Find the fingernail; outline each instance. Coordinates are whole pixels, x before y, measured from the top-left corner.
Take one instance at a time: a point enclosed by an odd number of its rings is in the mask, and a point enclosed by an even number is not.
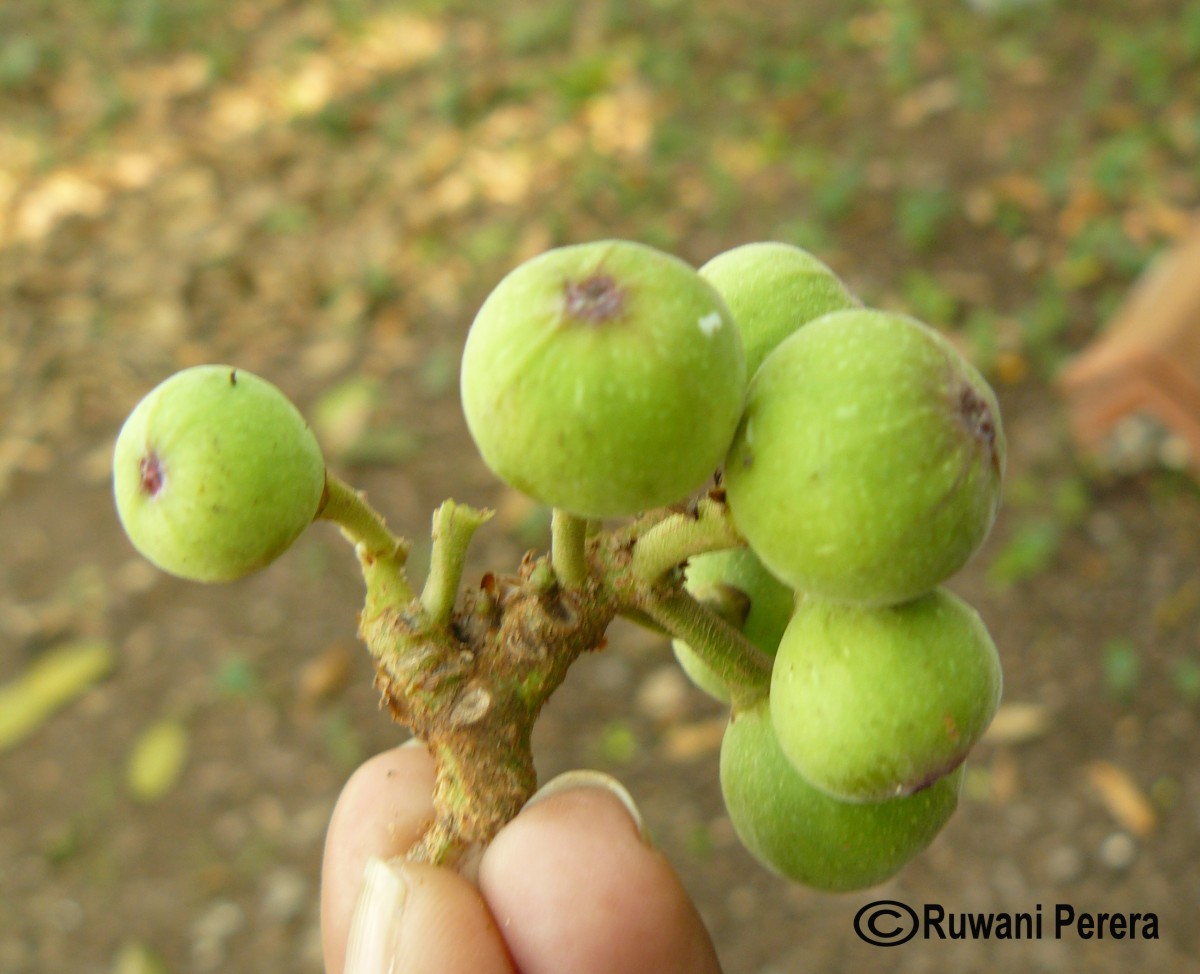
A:
[[[344,974],[378,974],[392,970],[399,950],[399,937],[404,908],[409,896],[409,884],[403,872],[402,862],[395,860],[387,861],[372,857],[365,868],[363,886],[357,902],[349,936]]]
[[[523,808],[527,809],[552,796],[573,790],[584,788],[597,788],[605,791],[617,798],[629,814],[642,841],[650,844],[650,838],[645,821],[631,794],[619,780],[604,772],[588,769],[578,769],[565,772],[552,779],[540,788],[529,800]]]

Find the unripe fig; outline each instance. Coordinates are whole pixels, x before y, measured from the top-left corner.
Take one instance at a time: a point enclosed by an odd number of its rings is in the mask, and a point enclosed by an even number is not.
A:
[[[325,468],[320,447],[300,413],[279,389],[259,376],[224,365],[199,365],[174,374],[147,394],[129,415],[117,438],[113,462],[114,495],[121,523],[138,552],[166,572],[197,581],[212,582],[237,579],[267,565],[286,549],[315,517],[324,492]]]
[[[746,409],[726,462],[725,481],[729,506],[738,529],[768,568],[797,590],[832,598],[878,603],[897,603],[930,590],[959,569],[977,549],[991,529],[998,503],[1005,460],[1005,441],[995,396],[981,375],[938,333],[908,316],[862,309],[833,312],[811,322],[784,340],[768,356],[750,383]]]
[[[769,704],[765,701],[733,715],[723,738],[720,759],[720,783],[726,807],[740,841],[764,866],[789,879],[832,893],[873,887],[896,874],[909,861],[926,848],[949,819],[957,806],[963,771],[961,767],[914,794],[873,803],[851,803],[835,799],[808,783],[785,758],[775,738]]]
[[[756,242],[742,245],[717,255],[701,267],[699,273],[715,287],[725,300],[741,333],[746,357],[747,375],[752,376],[771,349],[804,324],[829,312],[856,307],[861,305],[830,268],[816,257],[801,248],[781,242]]]
[[[986,729],[998,707],[1002,688],[1002,673],[996,649],[976,610],[955,595],[941,589],[901,605],[874,607],[828,601],[809,596],[800,602],[781,640],[773,669],[770,691],[774,724],[781,748],[796,769],[816,787],[847,801],[877,801],[918,791],[959,765]]]
[[[685,586],[688,591],[742,631],[745,636],[767,655],[774,656],[780,638],[791,616],[794,600],[793,591],[772,576],[748,548],[738,548],[700,554],[689,559],[685,575]],[[683,641],[675,639],[673,648],[678,661],[691,680],[701,689],[718,700],[730,702],[730,690],[710,667]]]
[[[682,499],[712,475],[727,449],[742,407],[746,370],[740,337],[719,294],[684,261],[639,243],[611,240],[564,247],[541,254],[510,272],[486,299],[470,328],[462,360],[461,391],[467,424],[485,462],[503,480],[545,504],[585,517],[624,516]]]

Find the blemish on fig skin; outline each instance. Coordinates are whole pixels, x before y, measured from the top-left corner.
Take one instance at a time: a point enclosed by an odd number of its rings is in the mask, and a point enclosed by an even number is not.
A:
[[[724,320],[719,312],[714,311],[698,319],[698,326],[700,330],[705,337],[712,337],[722,326]]]
[[[962,764],[966,757],[965,753],[955,757],[948,763],[932,770],[926,775],[898,791],[897,797],[914,795],[930,787],[943,777],[953,772]]]
[[[624,309],[626,292],[610,274],[595,273],[580,281],[568,280],[564,282],[565,311],[573,318],[596,324],[602,324],[620,316]]]
[[[997,443],[997,430],[995,418],[988,402],[968,383],[964,383],[960,388],[957,405],[959,416],[968,433],[988,451],[994,468],[999,468],[1000,458]]]
[[[152,451],[140,459],[139,468],[141,493],[151,497],[156,496],[164,486],[164,473],[161,462],[156,452]]]
[[[943,719],[947,735],[956,744],[959,740],[959,731],[955,720],[952,714],[947,712],[944,716]]]

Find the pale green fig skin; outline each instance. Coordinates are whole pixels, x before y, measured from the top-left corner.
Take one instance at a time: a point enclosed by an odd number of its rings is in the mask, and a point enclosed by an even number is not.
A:
[[[768,869],[786,878],[827,892],[845,892],[872,887],[892,877],[929,845],[957,808],[963,773],[962,765],[915,794],[872,803],[845,803],[817,789],[795,770],[781,751],[773,729],[770,704],[766,701],[734,713],[723,737],[720,758],[720,782],[724,800],[737,836],[750,853]]]
[[[862,305],[841,280],[825,263],[803,249],[783,242],[765,241],[745,244],[719,254],[700,267],[699,273],[715,287],[725,300],[741,333],[746,356],[747,375],[752,377],[769,352],[786,337],[808,322],[829,312],[857,307]]]
[[[903,602],[935,587],[963,566],[990,532],[1000,498],[1006,450],[998,403],[986,381],[943,336],[912,318],[871,309],[835,311],[807,324],[774,348],[750,382],[745,411],[726,461],[724,481],[733,522],[767,567],[797,590],[836,599],[881,604]]]
[[[738,422],[745,391],[745,362],[739,333],[720,295],[686,262],[645,245],[629,241],[609,240],[563,247],[543,253],[510,272],[485,300],[469,331],[462,361],[461,394],[468,427],[485,462],[498,477],[544,504],[586,517],[622,517],[680,500],[704,483],[720,464]],[[591,303],[579,297],[595,290]]]
[[[231,581],[264,567],[285,551],[315,518],[325,488],[325,464],[316,438],[296,408],[276,386],[253,374],[227,365],[200,365],[174,374],[148,393],[131,412],[117,437],[113,460],[114,495],[121,524],[137,550],[160,569],[177,576],[201,582]]]
[[[689,559],[685,574],[685,587],[694,596],[703,601],[715,595],[729,594],[744,598],[747,610],[743,619],[736,620],[742,633],[764,653],[773,657],[793,610],[795,597],[793,591],[769,573],[752,551],[745,547],[700,554]],[[731,691],[715,672],[683,641],[676,639],[672,643],[675,656],[688,677],[702,690],[719,701],[730,703]],[[713,592],[724,587],[724,592]]]
[[[999,704],[1003,680],[997,650],[978,613],[962,599],[941,588],[909,602],[885,607],[862,606],[807,597],[800,602],[780,642],[772,673],[770,693],[775,731],[786,758],[811,784],[845,801],[879,801],[917,791],[960,764],[988,726]]]

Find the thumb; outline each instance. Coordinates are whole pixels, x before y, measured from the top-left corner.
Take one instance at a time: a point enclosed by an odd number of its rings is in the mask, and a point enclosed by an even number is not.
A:
[[[366,865],[362,889],[350,928],[344,974],[388,974],[398,970],[409,974],[515,974],[507,949],[490,913],[476,887],[451,870],[394,859],[371,858]]]
[[[718,958],[698,911],[668,860],[649,844],[632,798],[614,778],[597,772],[575,770],[549,782],[516,818],[503,827],[481,858],[478,884],[504,934],[514,961],[525,974],[719,974]]]

